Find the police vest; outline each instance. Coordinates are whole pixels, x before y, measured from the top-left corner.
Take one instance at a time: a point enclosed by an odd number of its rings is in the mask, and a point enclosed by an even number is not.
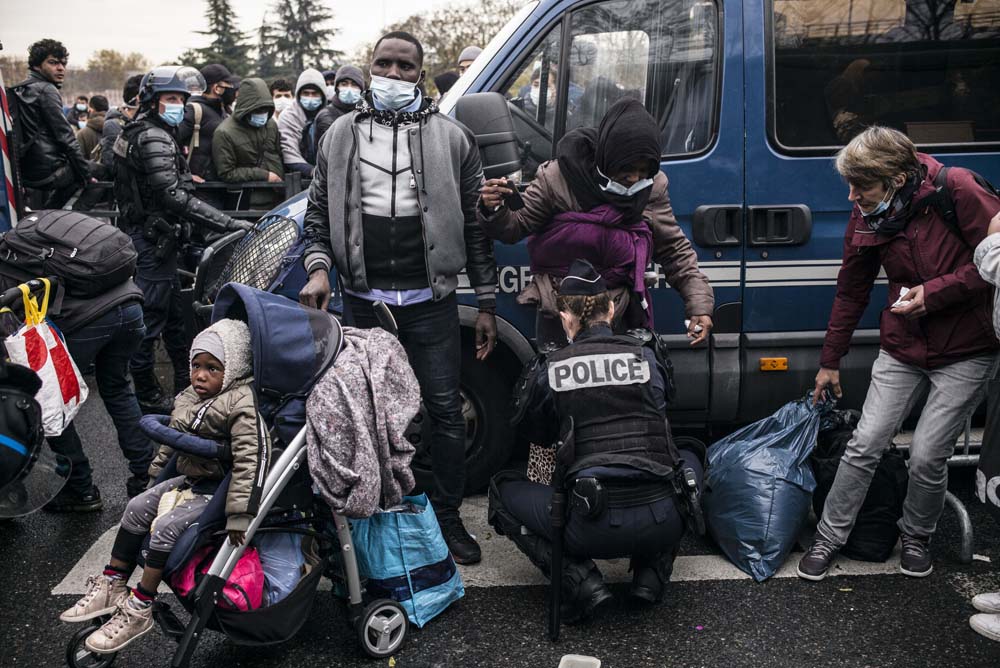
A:
[[[568,474],[593,466],[624,465],[664,476],[670,474],[678,460],[664,414],[654,399],[652,380],[660,371],[643,354],[643,341],[631,336],[589,337],[549,355],[547,375],[559,421],[572,416],[574,424],[574,462]]]

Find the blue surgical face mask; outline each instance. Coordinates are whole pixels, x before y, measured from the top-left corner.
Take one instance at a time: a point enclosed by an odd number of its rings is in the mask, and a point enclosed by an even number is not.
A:
[[[159,117],[168,125],[172,127],[177,127],[182,123],[184,116],[185,104],[176,104],[164,103],[164,111],[159,114]]]
[[[268,120],[269,113],[265,112],[259,113],[252,113],[248,118],[248,122],[251,126],[259,128],[265,126]]]
[[[858,207],[864,219],[867,219],[880,216],[886,212],[889,208],[895,195],[895,189],[886,192],[886,194],[880,202],[870,211],[866,212],[858,205]]]
[[[78,124],[79,129],[81,129],[85,128],[87,124],[87,120],[78,120],[77,124]]]
[[[348,87],[338,90],[338,97],[342,103],[352,105],[360,101],[361,97],[361,92],[356,89]]]
[[[77,111],[82,112],[87,111],[87,105],[83,103],[76,103],[75,107]]]
[[[600,171],[601,170],[595,166],[598,174],[605,179],[608,183],[600,185],[601,190],[617,196],[622,196],[631,197],[652,185],[654,180],[651,178],[641,179],[631,186],[627,187],[611,179]]]
[[[307,111],[313,111],[317,109],[321,106],[323,102],[322,98],[299,97],[299,101],[300,105]]]
[[[371,81],[370,88],[375,99],[387,108],[397,111],[412,103],[416,98],[416,83],[392,79],[371,74]]]

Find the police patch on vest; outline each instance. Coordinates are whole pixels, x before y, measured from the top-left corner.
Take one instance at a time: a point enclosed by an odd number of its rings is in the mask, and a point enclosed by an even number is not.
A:
[[[608,353],[573,357],[568,359],[549,363],[548,378],[551,389],[557,392],[604,386],[643,384],[650,381],[650,364],[640,356],[633,353]]]

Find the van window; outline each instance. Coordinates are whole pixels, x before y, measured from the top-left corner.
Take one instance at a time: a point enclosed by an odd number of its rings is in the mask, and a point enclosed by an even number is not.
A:
[[[691,154],[708,148],[715,134],[719,64],[719,17],[716,2],[701,0],[612,0],[586,5],[570,14],[568,62],[560,63],[562,48],[561,25],[554,26],[540,44],[528,55],[502,89],[511,104],[516,134],[521,144],[523,160],[522,180],[529,181],[540,163],[554,156],[557,128],[596,127],[612,103],[629,95],[641,100],[662,127],[663,155]],[[564,123],[557,123],[556,114],[565,105]],[[560,104],[560,95],[566,95],[566,105]]]
[[[531,180],[539,165],[553,156],[558,87],[561,25],[556,25],[529,55],[506,87],[505,95],[509,102],[515,129],[522,154],[522,182]]]
[[[717,81],[718,11],[714,2],[698,0],[614,0],[585,6],[572,14],[570,28],[568,114],[565,128],[596,126],[613,103],[622,97],[631,96],[641,100],[661,126],[663,155],[695,153],[708,147],[714,135]]]
[[[886,125],[904,131],[915,143],[926,146],[1000,142],[1000,47],[1000,0],[855,0],[835,3],[828,0],[772,0],[771,10],[773,89],[770,125],[774,142],[784,148],[837,148],[871,125]]]

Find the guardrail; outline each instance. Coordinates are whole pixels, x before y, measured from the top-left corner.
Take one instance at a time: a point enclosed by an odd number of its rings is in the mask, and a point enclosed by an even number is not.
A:
[[[195,184],[195,193],[210,193],[228,199],[235,198],[237,209],[219,209],[224,213],[232,217],[245,220],[256,220],[268,212],[272,207],[261,209],[241,208],[240,205],[244,199],[249,203],[252,192],[273,191],[281,195],[281,202],[298,194],[307,188],[310,181],[302,178],[302,174],[298,172],[287,173],[282,182],[274,183],[263,181],[233,183],[218,181],[208,181]],[[113,181],[99,181],[90,185],[68,201],[63,208],[83,211],[95,217],[108,218],[116,222],[118,214],[117,208],[106,209],[77,206],[80,197],[85,193],[91,198],[96,190],[104,193],[96,200],[99,204],[110,199],[113,207]],[[276,206],[280,201],[275,201]]]

